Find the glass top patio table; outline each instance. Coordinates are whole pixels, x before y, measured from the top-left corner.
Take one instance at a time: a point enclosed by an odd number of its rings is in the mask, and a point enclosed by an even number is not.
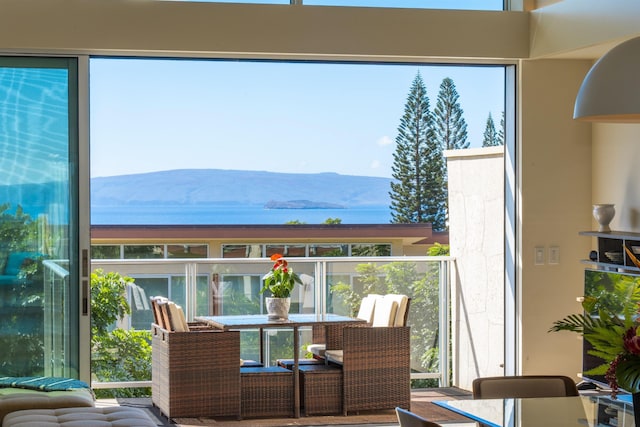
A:
[[[600,427],[617,426],[635,427],[632,404],[629,396],[620,396],[615,400],[608,395],[584,395],[579,397],[524,398],[512,399],[477,399],[442,401],[434,401],[433,403],[474,420],[484,425],[492,427],[576,427],[595,426]]]
[[[303,326],[324,325],[356,323],[364,323],[364,320],[335,314],[289,314],[289,319],[280,319],[272,320],[266,315],[234,315],[212,316],[198,316],[193,319],[208,324],[219,329],[228,330],[263,328],[294,327]]]
[[[260,346],[261,362],[264,361],[263,335],[262,330],[268,328],[293,328],[293,357],[294,361],[293,368],[294,408],[294,416],[299,419],[300,413],[299,366],[299,327],[304,326],[322,326],[337,325],[341,324],[346,326],[352,324],[365,323],[365,320],[334,314],[289,314],[288,319],[271,319],[266,315],[237,315],[215,316],[200,316],[194,317],[195,321],[202,322],[221,330],[260,329]]]

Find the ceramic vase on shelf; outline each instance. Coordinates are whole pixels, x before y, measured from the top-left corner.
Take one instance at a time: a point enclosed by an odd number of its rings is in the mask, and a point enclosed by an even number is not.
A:
[[[268,319],[273,320],[284,320],[288,319],[288,315],[290,306],[290,298],[280,298],[266,297],[265,300],[266,308],[268,315]]]
[[[615,214],[614,204],[594,204],[592,213],[595,219],[599,225],[599,231],[604,232],[611,231],[609,225]]]

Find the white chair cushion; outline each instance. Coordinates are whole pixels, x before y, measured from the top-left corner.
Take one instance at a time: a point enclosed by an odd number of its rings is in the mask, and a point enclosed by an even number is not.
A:
[[[188,332],[189,330],[182,308],[171,301],[167,303],[169,314],[170,326],[170,330],[174,332]]]
[[[376,301],[376,307],[374,313],[374,318],[372,324],[373,327],[389,327],[394,326],[395,322],[395,317],[398,306],[397,302],[391,299],[387,299],[383,298]]]
[[[343,350],[328,350],[325,352],[325,356],[328,361],[340,364],[343,364]]]
[[[325,355],[326,348],[326,344],[318,343],[320,344],[312,344],[308,345],[307,350],[307,351],[316,356],[320,357],[324,357]]]
[[[395,316],[394,325],[392,326],[405,326],[405,318],[409,299],[406,295],[396,294],[388,294],[384,296],[385,299],[389,299],[397,302],[398,306]]]
[[[362,300],[358,313],[356,317],[359,319],[365,320],[368,323],[372,323],[374,313],[376,298],[372,296],[365,296]]]

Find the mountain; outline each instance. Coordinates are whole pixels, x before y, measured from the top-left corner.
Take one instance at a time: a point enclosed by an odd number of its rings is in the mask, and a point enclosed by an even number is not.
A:
[[[390,204],[389,193],[391,179],[387,178],[344,175],[333,173],[304,174],[214,169],[182,169],[147,173],[91,178],[91,206],[148,205],[201,205],[230,204],[264,206],[293,206],[303,201],[302,207],[340,206],[345,207],[386,206]]]

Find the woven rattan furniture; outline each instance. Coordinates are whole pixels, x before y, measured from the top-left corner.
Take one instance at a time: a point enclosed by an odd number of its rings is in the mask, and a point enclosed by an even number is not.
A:
[[[342,412],[342,370],[338,367],[321,364],[300,365],[301,396],[305,415],[323,415],[338,414]]]
[[[243,366],[240,370],[241,384],[241,418],[289,417],[294,416],[294,390],[292,386],[293,371],[280,367],[269,367],[245,368]]]
[[[152,328],[152,402],[166,417],[234,416],[240,418],[240,339],[239,332],[230,331],[224,332],[211,328],[193,327],[191,332],[170,332],[154,324]]]
[[[299,340],[299,327],[321,327],[330,328],[333,326],[337,326],[365,324],[363,320],[339,315],[331,314],[320,315],[312,314],[290,314],[288,320],[269,320],[267,315],[220,316],[207,316],[195,317],[194,320],[205,323],[216,328],[227,331],[247,329],[260,329],[260,348],[262,353],[263,345],[262,341],[263,337],[263,329],[274,328],[291,328],[293,331],[293,347],[292,351],[293,355],[294,363],[292,371],[293,375],[291,386],[293,389],[293,413],[296,418],[300,416],[300,405],[299,372],[298,368],[300,347]],[[261,362],[264,362],[264,355],[261,354]],[[327,336],[330,335],[327,331]]]
[[[400,327],[346,327],[342,329],[343,341],[343,409],[344,415],[351,411],[403,408],[410,411],[410,328],[406,326]]]

